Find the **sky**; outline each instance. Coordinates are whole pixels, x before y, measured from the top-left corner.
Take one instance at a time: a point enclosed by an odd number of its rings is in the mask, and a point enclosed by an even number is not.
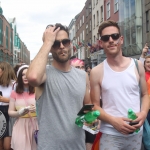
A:
[[[30,52],[30,58],[31,60],[35,57],[42,45],[42,36],[45,29],[48,24],[62,23],[64,25],[69,25],[71,21],[77,14],[81,12],[85,5],[86,0],[0,0],[1,4],[0,4],[3,10],[3,14],[8,21],[8,18],[16,18],[17,27],[17,31],[22,41],[27,47],[27,48]]]

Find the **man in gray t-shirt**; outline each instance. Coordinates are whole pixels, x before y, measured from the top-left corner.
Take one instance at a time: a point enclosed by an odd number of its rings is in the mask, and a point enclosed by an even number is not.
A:
[[[89,80],[86,72],[75,68],[70,66],[71,46],[68,29],[60,24],[56,24],[55,26],[49,25],[46,29],[43,35],[43,44],[40,50],[32,62],[28,70],[27,75],[27,79],[29,80],[30,84],[36,87],[36,92],[38,119],[39,126],[38,141],[38,150],[85,150],[85,132],[80,128],[75,125],[75,121],[78,112],[81,108],[83,104],[90,104],[91,102],[89,94]],[[47,61],[48,56],[51,51],[53,58],[52,65],[46,67]]]

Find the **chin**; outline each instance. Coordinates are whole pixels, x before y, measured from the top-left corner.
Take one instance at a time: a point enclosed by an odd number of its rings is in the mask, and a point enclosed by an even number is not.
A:
[[[28,82],[24,82],[24,85],[28,85],[29,83]]]

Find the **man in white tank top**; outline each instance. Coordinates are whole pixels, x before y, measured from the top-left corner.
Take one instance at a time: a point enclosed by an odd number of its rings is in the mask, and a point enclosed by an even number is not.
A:
[[[95,109],[101,112],[99,119],[103,122],[101,122],[100,132],[103,133],[100,140],[100,149],[102,150],[106,149],[117,150],[129,150],[134,149],[141,150],[142,132],[142,126],[147,115],[149,108],[149,99],[145,79],[145,72],[143,67],[140,61],[138,61],[139,71],[139,76],[133,59],[126,57],[122,56],[121,46],[123,43],[123,37],[121,36],[120,29],[117,23],[113,21],[104,21],[100,26],[98,31],[101,37],[100,42],[101,47],[103,48],[106,54],[107,58],[104,62],[100,63],[99,65],[92,69],[90,76],[91,92],[91,99],[95,105]],[[128,124],[132,121],[127,118],[127,112],[130,107],[136,114],[138,118],[132,122],[138,122],[138,124],[132,126]],[[140,108],[139,80],[141,84],[141,96],[142,94],[141,111]],[[101,95],[103,104],[102,109],[100,106],[100,97]],[[141,130],[137,133],[133,132],[137,129]]]

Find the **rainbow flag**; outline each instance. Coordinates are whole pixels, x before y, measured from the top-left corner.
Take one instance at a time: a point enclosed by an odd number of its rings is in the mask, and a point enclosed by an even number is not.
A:
[[[92,149],[90,150],[100,150],[100,149],[99,146],[100,148],[99,142],[100,144],[100,140],[102,133],[100,131],[96,136],[96,137],[92,146]]]

